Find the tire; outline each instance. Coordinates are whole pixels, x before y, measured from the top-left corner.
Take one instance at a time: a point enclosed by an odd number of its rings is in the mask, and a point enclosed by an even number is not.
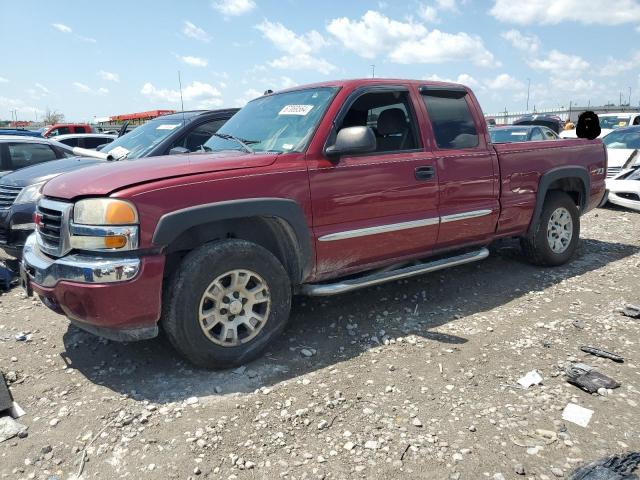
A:
[[[189,253],[183,260],[166,285],[161,323],[170,342],[177,351],[197,366],[210,369],[230,368],[247,362],[261,355],[270,342],[282,332],[288,321],[291,305],[291,286],[289,278],[283,266],[273,254],[261,246],[242,240],[225,240],[204,245]]]
[[[540,216],[527,235],[520,240],[523,253],[531,263],[543,266],[556,266],[564,264],[572,258],[575,253],[579,239],[580,229],[580,215],[578,209],[573,200],[568,194],[560,191],[550,191],[547,196]],[[571,234],[567,240],[567,226],[561,226],[564,221],[570,222]],[[556,225],[554,229],[551,224]]]

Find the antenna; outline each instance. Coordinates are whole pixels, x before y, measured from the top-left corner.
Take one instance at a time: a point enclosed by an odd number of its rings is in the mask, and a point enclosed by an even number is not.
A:
[[[181,74],[179,70],[178,71],[178,75],[179,85],[181,104],[181,108],[183,120],[183,125],[185,125],[184,107],[183,100],[182,88],[181,81]]]

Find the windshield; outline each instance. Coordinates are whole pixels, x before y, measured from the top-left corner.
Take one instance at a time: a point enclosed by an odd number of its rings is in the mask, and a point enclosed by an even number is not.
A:
[[[603,138],[603,142],[607,148],[614,149],[640,149],[640,130],[636,130],[634,131],[624,131],[620,132],[616,131],[610,133]]]
[[[615,129],[628,126],[629,124],[629,117],[611,116],[599,116],[600,124],[601,129]]]
[[[182,123],[182,119],[163,119],[159,118],[148,122],[136,128],[130,132],[116,139],[100,150],[106,153],[110,153],[117,158],[124,158],[133,159],[143,157],[156,145],[160,142],[177,128],[181,127]]]
[[[234,137],[249,146],[256,152],[301,152],[305,150],[319,122],[327,108],[337,88],[333,87],[322,87],[268,95],[250,102],[221,127],[218,133],[229,137],[213,136],[203,145],[207,151],[233,150],[247,151]]]
[[[494,129],[490,129],[490,135],[492,143],[502,143],[523,142],[527,140],[528,133],[529,132],[525,129],[498,128]]]

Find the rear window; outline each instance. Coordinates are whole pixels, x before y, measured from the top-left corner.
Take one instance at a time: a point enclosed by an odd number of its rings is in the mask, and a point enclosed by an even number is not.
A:
[[[472,148],[478,146],[478,133],[465,95],[458,92],[443,92],[435,91],[423,93],[422,97],[429,115],[438,148],[443,149],[457,149]]]

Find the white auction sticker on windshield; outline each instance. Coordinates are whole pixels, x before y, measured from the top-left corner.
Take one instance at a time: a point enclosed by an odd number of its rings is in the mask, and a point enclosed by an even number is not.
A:
[[[526,135],[526,132],[524,131],[515,131],[510,133],[512,134],[510,135],[517,136],[521,136]]]
[[[126,148],[119,146],[108,151],[108,154],[113,156],[116,159],[118,159],[126,156],[129,152]]]
[[[163,124],[161,125],[160,125],[155,129],[160,130],[172,130],[178,127],[181,124]]]
[[[304,116],[308,114],[312,110],[314,106],[312,105],[285,105],[278,114],[281,115],[297,115]]]

